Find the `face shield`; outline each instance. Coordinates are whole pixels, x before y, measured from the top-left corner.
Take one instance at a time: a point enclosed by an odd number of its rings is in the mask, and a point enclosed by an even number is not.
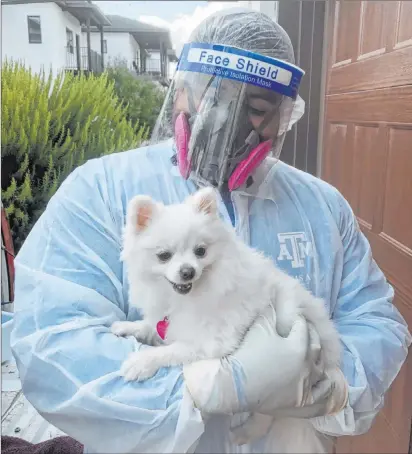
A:
[[[175,145],[174,161],[183,177],[192,179],[199,185],[210,185],[232,191],[244,185],[248,186],[253,180],[253,172],[268,155],[279,157],[286,132],[302,116],[304,103],[298,96],[298,88],[304,72],[294,65],[278,59],[243,50],[235,47],[200,43],[191,43],[184,46],[174,79],[172,83],[154,135],[156,142],[160,137],[162,128],[174,137]]]

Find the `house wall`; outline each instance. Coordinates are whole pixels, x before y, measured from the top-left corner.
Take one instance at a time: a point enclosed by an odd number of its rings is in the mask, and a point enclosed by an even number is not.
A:
[[[241,8],[242,7],[249,8],[266,14],[274,20],[277,21],[278,13],[278,1],[266,0],[261,1],[247,0],[241,0],[237,2]]]
[[[130,46],[132,50],[133,59],[137,62],[136,63],[140,68],[140,47],[132,35],[129,34],[129,38]]]
[[[161,71],[160,52],[156,51],[153,51],[149,50],[150,54],[150,56],[146,61],[146,67],[147,71],[155,71],[159,72]]]
[[[63,64],[64,66],[72,68],[77,65],[76,40],[76,35],[79,35],[80,41],[80,47],[87,47],[87,42],[82,39],[81,25],[79,21],[73,16],[70,13],[61,11],[64,15],[60,16],[61,22],[61,28],[64,34],[63,37],[63,44],[60,40],[58,45],[62,45],[64,49],[64,60]],[[71,54],[67,48],[66,28],[73,32],[73,54]]]
[[[105,65],[113,64],[117,59],[126,60],[128,68],[133,69],[132,64],[133,60],[137,60],[140,50],[139,46],[133,37],[129,33],[111,32],[104,32],[104,38],[107,42],[107,52],[104,56],[105,61]],[[91,49],[99,53],[100,54],[101,47],[100,38],[100,32],[91,32]],[[87,43],[87,36],[85,32],[83,32],[83,41]]]
[[[70,28],[74,34],[80,34],[81,27],[79,21],[69,13],[63,11],[54,3],[27,3],[29,4],[9,5],[2,5],[2,25],[1,29],[2,55],[2,62],[6,59],[10,59],[22,61],[27,67],[31,67],[34,72],[38,72],[43,68],[47,71],[51,68],[55,71],[63,69],[66,64],[66,27]],[[42,43],[29,43],[27,16],[31,15],[40,16]]]
[[[323,69],[325,62],[323,57],[325,15],[326,2],[320,1],[291,0],[287,2],[280,2],[279,7],[278,22],[286,30],[294,47],[295,63],[305,71],[305,75],[302,79],[299,91],[300,96],[305,100],[305,114],[286,136],[281,155],[281,160],[313,175],[318,175],[318,154],[319,128],[321,117],[321,106],[322,100],[321,89]]]
[[[81,25],[79,21],[73,16],[70,13],[61,11],[63,12],[63,16],[61,17],[63,26],[64,28],[64,34],[65,32],[66,27],[73,31],[74,36],[74,40],[76,33],[80,38],[81,46],[86,46],[86,42],[82,42],[81,31]],[[65,38],[64,42],[66,46],[66,39]],[[66,34],[64,37],[66,38]],[[74,43],[75,45],[75,40]]]

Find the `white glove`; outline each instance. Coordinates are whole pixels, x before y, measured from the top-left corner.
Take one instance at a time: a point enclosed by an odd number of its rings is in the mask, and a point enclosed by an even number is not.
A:
[[[276,314],[271,306],[263,315],[259,317],[246,335],[242,344],[236,352],[225,359],[205,360],[185,366],[183,370],[187,388],[196,406],[204,413],[232,414],[246,412],[255,412],[263,414],[283,416],[298,410],[303,411],[302,415],[295,414],[290,417],[311,417],[338,411],[346,404],[347,396],[346,380],[340,380],[338,388],[334,385],[336,377],[344,377],[338,371],[331,379],[325,377],[322,365],[318,360],[320,348],[318,336],[303,318],[298,318],[287,338],[281,337],[276,330]]]

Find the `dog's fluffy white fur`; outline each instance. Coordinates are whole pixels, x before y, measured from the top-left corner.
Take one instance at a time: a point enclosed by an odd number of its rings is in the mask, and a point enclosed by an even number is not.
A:
[[[216,193],[209,187],[198,191],[181,204],[165,206],[146,196],[135,196],[128,206],[122,257],[126,264],[130,289],[130,303],[142,310],[143,320],[135,322],[114,322],[112,332],[119,336],[132,335],[142,342],[157,347],[143,349],[131,355],[123,364],[121,372],[126,380],[143,380],[152,376],[162,367],[182,365],[206,358],[221,358],[236,350],[256,317],[272,304],[276,312],[278,333],[287,336],[298,315],[303,315],[315,328],[320,337],[322,358],[326,367],[332,369],[338,366],[340,357],[340,343],[338,335],[325,309],[323,301],[315,297],[295,279],[276,268],[272,260],[246,245],[238,238],[234,230],[219,218]],[[168,317],[167,337],[162,342],[156,330],[157,323]]]

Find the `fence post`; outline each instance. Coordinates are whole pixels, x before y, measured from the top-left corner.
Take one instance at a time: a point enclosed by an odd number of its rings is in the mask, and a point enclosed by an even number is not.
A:
[[[104,71],[104,38],[103,25],[102,25],[98,28],[100,28],[100,38],[101,56],[101,70]]]
[[[87,18],[86,26],[87,28],[86,32],[87,34],[87,48],[88,66],[88,71],[92,71],[92,65],[91,46],[90,26],[90,18]]]
[[[79,35],[76,34],[76,53],[77,65],[77,69],[79,72],[80,75],[81,67],[81,54],[80,43],[80,39]]]

